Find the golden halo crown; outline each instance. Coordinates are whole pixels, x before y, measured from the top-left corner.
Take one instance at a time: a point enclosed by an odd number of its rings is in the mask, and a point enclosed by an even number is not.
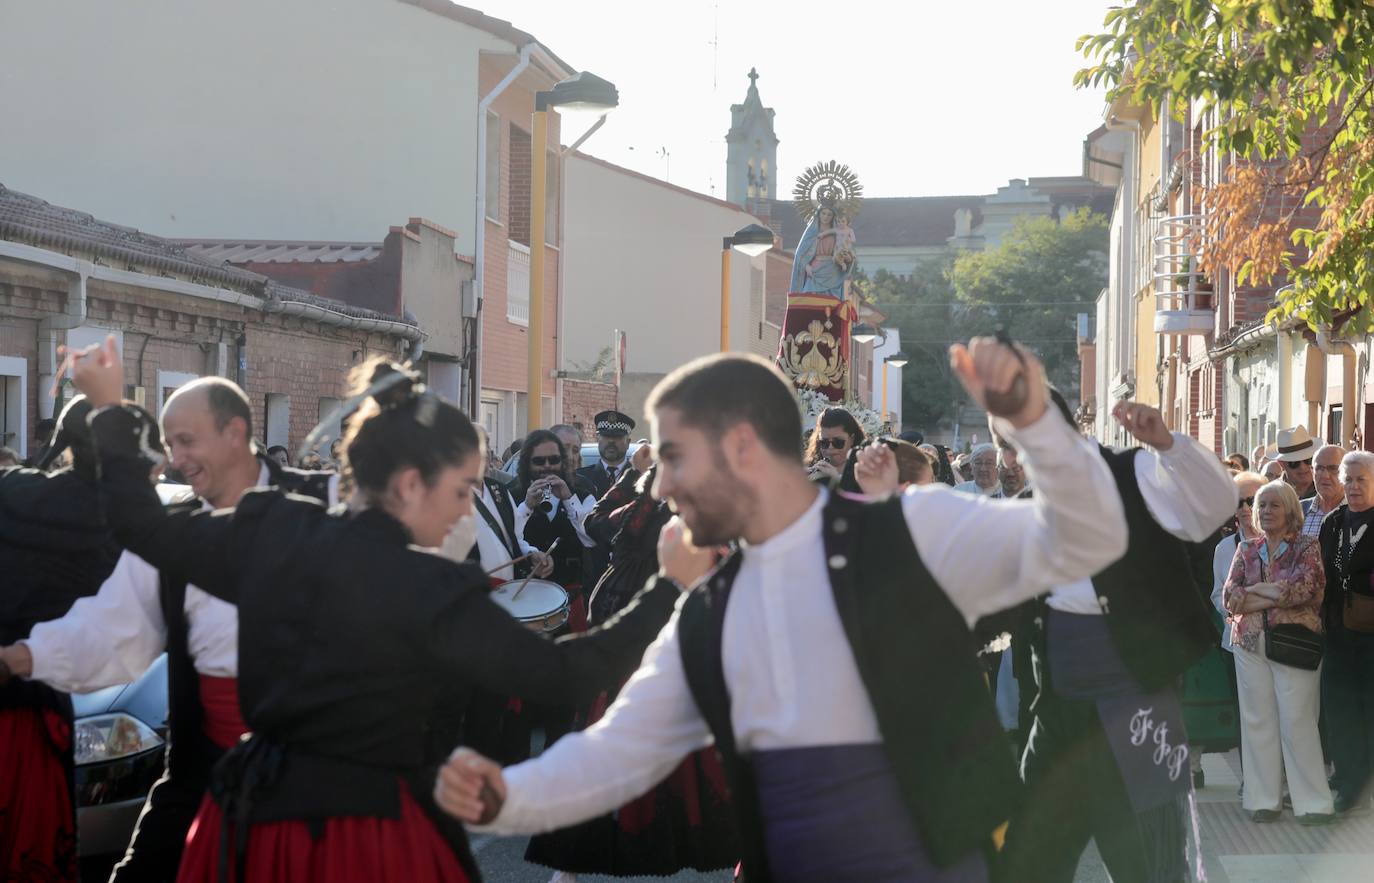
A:
[[[846,165],[831,160],[810,166],[797,178],[793,193],[794,204],[803,221],[809,223],[821,206],[829,206],[850,219],[856,215],[862,203],[863,187],[855,173]]]

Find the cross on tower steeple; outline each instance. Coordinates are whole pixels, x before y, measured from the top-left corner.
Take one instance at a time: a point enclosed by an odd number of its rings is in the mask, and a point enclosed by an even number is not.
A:
[[[773,125],[774,110],[764,106],[757,89],[758,71],[752,66],[747,76],[750,82],[744,101],[731,107],[731,127],[725,138],[728,146],[727,167],[727,200],[743,205],[752,199],[776,199],[776,150],[778,142]]]
[[[751,67],[751,71],[749,72],[748,77],[751,81],[751,87],[756,87],[756,82],[759,77],[756,68]]]

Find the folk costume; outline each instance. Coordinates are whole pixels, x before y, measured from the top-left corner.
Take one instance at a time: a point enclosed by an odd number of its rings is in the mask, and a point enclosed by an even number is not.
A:
[[[75,467],[51,473],[44,471],[65,449],[89,450],[89,433],[84,421],[91,410],[83,397],[69,404],[59,420],[59,431],[37,469],[13,467],[0,470],[0,636],[0,645],[9,645],[26,636],[36,623],[64,614],[78,599],[96,592],[120,554],[100,506],[93,463],[85,456]],[[0,671],[0,836],[0,880],[76,881],[77,875],[76,823],[72,705],[69,696],[46,684],[8,677],[8,671]],[[142,481],[147,485],[150,462],[143,467]]]
[[[34,660],[30,678],[70,692],[86,692],[137,680],[164,651],[168,656],[169,729],[165,772],[152,787],[125,855],[114,870],[111,883],[171,883],[176,877],[188,830],[209,787],[212,767],[247,732],[238,701],[238,612],[234,606],[189,583],[184,574],[159,569],[132,551],[123,551],[112,573],[95,595],[78,601],[65,616],[36,625],[25,642]],[[338,475],[287,468],[261,454],[258,487],[272,487],[330,502],[336,501]],[[207,501],[194,498],[176,503],[168,511],[186,513],[211,509]]]
[[[1192,795],[1186,732],[1176,685],[1178,677],[1219,641],[1207,601],[1206,557],[1193,549],[1235,512],[1237,490],[1213,453],[1185,435],[1176,434],[1168,451],[1100,449],[1099,459],[1109,467],[1126,514],[1130,542],[1125,556],[1088,578],[1060,582],[1050,595],[1040,619],[1034,657],[1039,693],[1033,706],[1035,717],[1021,770],[1027,788],[1021,811],[1012,819],[1000,858],[1001,878],[1009,883],[1069,883],[1089,838],[1095,838],[1114,881],[1177,881],[1200,870],[1191,810]]]
[[[425,765],[426,727],[440,688],[458,683],[552,700],[591,696],[632,669],[645,646],[669,615],[679,593],[673,586],[659,586],[630,607],[615,627],[575,642],[553,644],[531,633],[486,597],[487,580],[480,570],[410,546],[406,528],[380,509],[328,510],[312,500],[271,490],[249,491],[233,511],[167,513],[140,476],[132,451],[141,428],[136,416],[122,408],[105,408],[93,417],[92,428],[101,456],[101,484],[111,523],[127,547],[156,567],[178,573],[213,596],[237,605],[240,623],[238,692],[245,722],[253,733],[222,757],[188,840],[178,880],[191,881],[474,881],[480,878],[461,827],[436,811],[432,803],[434,765]]]
[[[1122,508],[1105,465],[1057,414],[1047,414],[1027,428],[1005,432],[1023,447],[1037,477],[1038,497],[1028,501],[986,501],[939,486],[915,487],[899,498],[868,505],[817,489],[814,504],[791,525],[759,545],[744,544],[685,603],[646,654],[642,665],[604,717],[585,731],[568,736],[537,758],[504,771],[508,797],[490,829],[499,833],[549,831],[605,812],[648,790],[691,752],[713,744],[722,756],[739,835],[744,879],[750,883],[832,881],[986,881],[994,832],[1011,812],[1017,788],[1015,770],[979,665],[969,625],[979,617],[1098,570],[1125,548]]]
[[[607,816],[531,838],[525,860],[566,872],[626,876],[668,876],[685,869],[708,871],[736,867],[739,857],[723,769],[713,749],[692,752],[656,787]],[[666,503],[655,500],[651,492],[656,466],[642,475],[632,468],[622,473],[615,486],[599,501],[586,520],[587,532],[599,541],[613,540],[610,567],[591,596],[590,618],[593,625],[604,622],[621,610],[658,570],[657,541],[662,528],[673,516]],[[611,691],[599,698],[579,716],[582,727],[599,719],[619,690]]]
[[[35,469],[14,467],[0,471],[0,578],[0,644],[9,644],[25,636],[36,622],[63,614],[77,599],[95,592],[118,558],[118,547],[104,521],[93,480],[70,469],[51,474]],[[0,686],[0,807],[0,879],[77,880],[72,706],[67,694],[42,683],[12,679]]]

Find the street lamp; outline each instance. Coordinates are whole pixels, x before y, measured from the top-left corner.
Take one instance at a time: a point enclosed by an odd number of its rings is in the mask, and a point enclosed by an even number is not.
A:
[[[861,344],[867,344],[873,342],[878,335],[877,329],[866,323],[856,323],[851,330],[851,335],[854,341]]]
[[[882,403],[882,413],[884,421],[888,420],[888,365],[900,369],[908,363],[909,357],[903,351],[899,350],[885,357],[883,368]]]
[[[720,352],[729,351],[729,327],[731,252],[733,248],[750,257],[761,255],[774,246],[774,234],[772,230],[759,224],[751,224],[741,228],[734,235],[723,238],[720,314]]]
[[[551,90],[536,92],[532,128],[529,320],[528,359],[528,408],[527,429],[533,430],[542,424],[544,290],[544,268],[546,219],[547,111],[551,108],[560,108],[567,111],[607,113],[618,105],[618,90],[610,82],[584,71],[559,82]]]

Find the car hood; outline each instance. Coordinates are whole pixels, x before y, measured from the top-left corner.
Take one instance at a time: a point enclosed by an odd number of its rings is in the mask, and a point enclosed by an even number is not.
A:
[[[155,730],[161,731],[166,728],[168,715],[167,664],[166,654],[161,654],[139,678],[129,684],[113,686],[86,694],[74,694],[72,698],[75,718],[117,712],[124,712],[136,718]]]
[[[75,717],[80,718],[107,713],[114,709],[119,698],[130,685],[116,685],[91,692],[71,695]]]

